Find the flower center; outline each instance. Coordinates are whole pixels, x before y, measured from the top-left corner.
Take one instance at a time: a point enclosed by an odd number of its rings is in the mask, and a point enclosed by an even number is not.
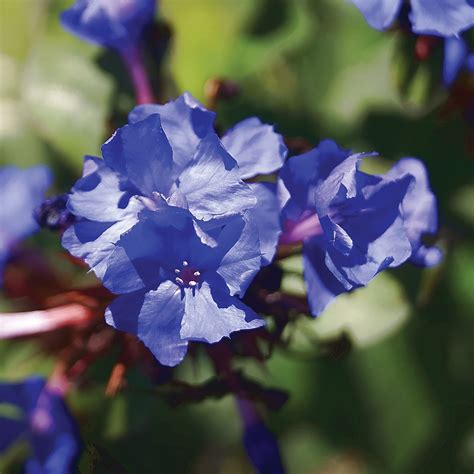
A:
[[[201,274],[200,272],[191,266],[189,264],[187,261],[183,261],[181,268],[177,268],[173,271],[176,274],[175,281],[177,284],[183,287],[190,287],[192,288],[197,286],[199,282],[199,278]]]
[[[295,244],[303,241],[311,237],[319,235],[323,233],[319,219],[316,213],[305,213],[299,220],[295,221],[289,219],[284,222],[283,227],[283,231],[280,237],[280,244]]]

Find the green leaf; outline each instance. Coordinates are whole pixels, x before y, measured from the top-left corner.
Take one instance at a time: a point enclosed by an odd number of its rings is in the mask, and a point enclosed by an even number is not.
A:
[[[384,458],[386,466],[390,466],[392,472],[415,472],[410,467],[417,457],[428,444],[436,432],[438,413],[433,401],[432,394],[414,352],[405,339],[405,334],[400,332],[397,336],[367,349],[353,352],[350,362],[362,398],[365,402],[370,418],[364,421],[372,432],[373,441],[379,454]],[[387,307],[392,303],[387,302]]]
[[[416,40],[420,37],[405,35],[399,35],[393,57],[391,61],[395,82],[399,92],[405,104],[415,112],[422,112],[438,104],[445,94],[441,86],[441,69],[443,50],[440,43],[433,51],[429,58],[423,61],[418,60],[414,55]]]
[[[318,319],[301,318],[291,330],[295,332],[292,336],[299,346],[308,347],[308,340],[315,342],[333,340],[345,334],[349,337],[355,346],[362,347],[370,346],[382,340],[397,331],[406,322],[411,311],[410,305],[407,301],[401,286],[395,278],[386,272],[378,276],[365,287],[357,289],[350,293],[339,295]]]
[[[28,62],[25,66],[24,76],[26,81],[22,90],[22,96],[29,121],[39,134],[68,158],[69,162],[79,169],[84,154],[97,154],[106,132],[105,124],[112,87],[111,80],[101,72],[88,56],[63,45],[58,40],[46,39],[35,47]]]
[[[270,63],[277,61],[283,54],[296,48],[308,37],[311,27],[308,21],[306,2],[287,2],[289,11],[284,23],[270,33],[262,36],[248,33],[248,27],[262,2],[253,0],[217,2],[213,0],[207,0],[202,2],[177,2],[173,1],[163,2],[161,6],[161,15],[172,24],[175,32],[173,54],[171,58],[171,66],[180,89],[188,90],[199,98],[203,98],[203,85],[210,77],[223,76],[238,80],[263,68]]]

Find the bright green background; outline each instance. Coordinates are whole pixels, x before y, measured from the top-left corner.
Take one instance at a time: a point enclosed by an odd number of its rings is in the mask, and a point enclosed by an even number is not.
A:
[[[242,360],[245,370],[268,385],[285,388],[292,396],[281,412],[268,414],[268,422],[278,437],[289,474],[330,473],[469,473],[474,467],[473,387],[472,382],[474,307],[474,196],[472,146],[460,112],[446,109],[447,92],[439,85],[441,44],[428,64],[416,65],[412,55],[413,39],[394,34],[383,34],[369,28],[357,10],[344,0],[161,0],[160,19],[170,22],[174,36],[162,70],[163,95],[176,95],[187,89],[202,100],[205,80],[217,76],[237,80],[242,90],[240,97],[219,106],[219,125],[224,128],[254,113],[288,136],[302,136],[315,143],[327,137],[358,151],[377,151],[383,156],[368,164],[372,170],[386,169],[391,160],[408,155],[421,157],[429,167],[432,185],[440,201],[440,243],[447,253],[443,264],[434,270],[420,270],[409,265],[378,277],[368,288],[339,299],[318,321],[307,319],[288,329],[289,350],[276,352],[265,370]],[[56,14],[70,2],[38,0],[0,0],[0,162],[23,166],[47,162],[57,170],[57,191],[66,191],[79,173],[83,154],[98,154],[100,145],[123,120],[134,102],[123,68],[114,55],[83,43],[60,29]],[[240,443],[240,426],[231,398],[174,409],[141,390],[147,383],[136,373],[129,374],[130,389],[112,401],[103,398],[103,388],[113,361],[113,357],[94,365],[81,392],[69,400],[81,425],[84,441],[100,449],[98,472],[121,472],[115,460],[132,473],[251,473]],[[29,343],[0,343],[0,376],[15,380],[33,372],[48,373],[52,360],[37,356],[37,347]],[[284,289],[297,293],[303,291],[299,258],[284,261]],[[334,358],[322,350],[327,342],[346,333],[354,346],[350,354]],[[203,380],[212,373],[205,359],[194,367],[184,362],[179,375],[191,381]],[[47,246],[50,256],[55,251],[54,236],[43,234],[31,244]],[[22,454],[21,447],[0,463],[0,471],[15,470],[10,463]],[[82,471],[87,472],[88,459],[83,460]]]

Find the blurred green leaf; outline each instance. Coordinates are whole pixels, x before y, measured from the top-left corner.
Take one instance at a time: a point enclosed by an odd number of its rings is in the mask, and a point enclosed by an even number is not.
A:
[[[111,81],[94,65],[90,58],[63,46],[58,40],[46,39],[35,47],[25,68],[25,82],[22,92],[25,107],[29,112],[28,118],[36,130],[49,142],[64,154],[77,169],[81,166],[83,154],[97,154],[105,133],[106,119],[112,87]]]
[[[366,421],[372,431],[373,440],[379,452],[385,459],[385,465],[390,467],[390,472],[414,472],[411,466],[436,433],[438,418],[437,408],[434,404],[430,391],[414,353],[402,333],[380,344],[352,353],[350,361],[360,391],[371,417]]]
[[[379,275],[365,287],[357,289],[350,293],[339,295],[318,319],[302,318],[288,328],[288,333],[291,337],[292,347],[302,350],[306,350],[311,347],[311,341],[315,344],[319,341],[335,340],[346,334],[356,347],[364,347],[372,345],[382,340],[397,331],[407,321],[411,308],[401,286],[395,278],[387,272]],[[301,282],[301,278],[293,275],[286,281],[287,289],[298,289],[295,281]]]
[[[21,380],[31,375],[36,374],[48,375],[52,369],[53,363],[52,358],[44,353],[36,342],[12,340],[0,340],[0,380]]]
[[[252,19],[262,4],[262,0],[242,0],[238,2],[231,0],[218,1],[208,0],[198,3],[187,0],[180,1],[162,1],[160,8],[162,16],[172,24],[175,33],[171,65],[177,82],[181,90],[188,90],[199,98],[203,98],[203,88],[205,81],[212,77],[219,76],[229,77],[236,80],[258,71],[266,65],[275,61],[285,53],[294,49],[301,45],[307,37],[311,26],[308,21],[306,1],[288,2],[289,13],[285,18],[285,23],[275,30],[263,36],[249,34],[247,30]]]
[[[472,319],[474,319],[474,294],[473,290],[474,274],[474,246],[470,245],[464,245],[454,249],[452,257],[452,264],[449,270],[449,280],[452,292],[460,306],[465,308],[467,310],[465,314]]]
[[[421,61],[415,57],[415,47],[418,36],[405,34],[405,35],[400,34],[397,39],[397,43],[391,63],[394,74],[396,85],[403,100],[414,111],[419,112],[431,108],[439,103],[440,99],[445,95],[441,85],[442,46],[441,42],[433,50],[429,58],[425,61]]]
[[[326,310],[321,317],[314,321],[313,328],[315,335],[322,339],[334,338],[346,332],[357,347],[366,347],[378,342],[398,330],[406,322],[411,311],[410,305],[407,300],[402,287],[393,276],[385,272],[373,279],[366,287],[357,289],[350,293],[341,295]]]
[[[111,456],[107,450],[92,443],[88,443],[81,458],[79,472],[82,472],[90,474],[125,474],[129,472],[122,466],[118,460]]]
[[[451,199],[450,206],[452,210],[455,214],[461,218],[468,224],[474,227],[474,207],[472,204],[474,201],[474,185],[467,185],[457,190]]]

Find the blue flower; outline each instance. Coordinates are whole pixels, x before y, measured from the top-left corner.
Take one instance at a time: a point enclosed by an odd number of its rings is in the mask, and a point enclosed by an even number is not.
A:
[[[128,49],[137,42],[145,25],[153,20],[155,5],[155,0],[77,0],[74,5],[62,13],[60,19],[64,28],[85,40],[105,46],[122,50]]]
[[[27,461],[25,470],[27,474],[39,473],[66,474],[74,471],[74,467],[78,457],[81,445],[76,424],[67,409],[62,398],[46,385],[43,379],[35,376],[18,383],[0,383],[0,404],[10,405],[13,409],[11,417],[0,416],[0,452],[6,451],[12,444],[21,439],[26,438],[30,443],[32,450],[32,455]]]
[[[450,86],[456,79],[462,68],[464,68],[471,73],[474,73],[474,53],[469,50],[465,41],[460,37],[453,37],[445,38],[444,48],[443,79],[445,85]]]
[[[419,34],[427,34],[446,37],[455,36],[474,25],[474,7],[471,0],[411,0],[411,6],[410,19],[413,31]],[[393,22],[398,14],[403,3],[403,0],[351,0],[361,12],[372,27],[381,30],[388,28]]]
[[[421,244],[421,238],[424,233],[436,231],[436,202],[430,190],[423,165],[415,159],[402,160],[386,176],[373,176],[360,171],[359,164],[364,155],[341,149],[332,141],[326,140],[310,152],[291,158],[280,171],[279,192],[282,209],[283,232],[280,241],[284,244],[303,242],[303,265],[311,312],[317,317],[331,301],[339,294],[367,284],[375,275],[386,268],[398,266],[411,257],[419,263],[434,264],[436,259],[432,252]]]
[[[145,210],[141,212],[139,222],[116,243],[115,259],[110,260],[107,271],[110,279],[117,281],[116,289],[121,286],[124,279],[129,279],[125,293],[112,302],[106,312],[106,321],[117,329],[135,334],[140,338],[162,364],[173,366],[181,362],[185,355],[189,341],[200,341],[214,343],[236,331],[252,329],[262,326],[264,322],[248,307],[243,304],[237,296],[242,297],[251,281],[261,266],[261,256],[257,233],[253,223],[238,215],[227,219],[225,224],[210,228],[213,245],[202,242],[202,235],[197,234],[194,220],[189,211],[162,203],[160,212]],[[134,286],[130,285],[130,274],[135,274]]]
[[[216,342],[236,331],[260,327],[264,322],[240,301],[252,279],[261,267],[273,258],[280,230],[279,211],[275,185],[271,183],[245,183],[243,179],[274,171],[281,167],[287,152],[282,139],[272,128],[256,119],[249,119],[238,124],[220,140],[214,130],[214,113],[207,110],[187,93],[169,104],[139,106],[131,112],[128,125],[118,130],[102,147],[103,159],[86,156],[83,177],[75,184],[67,205],[76,218],[74,224],[64,233],[63,244],[72,254],[85,260],[107,288],[119,295],[106,312],[107,321],[118,329],[136,334],[163,364],[176,365],[183,359],[189,341]]]
[[[231,157],[215,133],[213,125],[215,115],[206,109],[187,93],[176,100],[164,105],[149,105],[137,107],[130,115],[130,124],[118,130],[102,147],[103,159],[86,156],[83,176],[74,187],[68,203],[69,209],[79,219],[64,234],[63,245],[74,255],[85,260],[96,274],[112,292],[117,292],[117,281],[108,279],[107,268],[115,248],[115,243],[138,222],[140,213],[146,209],[159,213],[162,201],[172,206],[188,209],[196,220],[196,231],[204,239],[210,239],[204,230],[232,216],[246,213],[246,219],[255,223],[260,240],[263,264],[269,263],[275,251],[279,232],[278,209],[274,187],[270,184],[245,184],[241,178],[274,170],[282,165],[286,152],[281,137],[269,126],[256,121],[241,127],[239,139],[237,126],[226,136],[231,150],[238,149],[238,153]]]
[[[418,265],[427,267],[435,265],[441,261],[442,253],[440,249],[436,247],[428,247],[423,244],[422,239],[424,235],[434,235],[438,230],[438,220],[437,203],[436,198],[430,188],[428,174],[426,168],[422,162],[415,158],[403,158],[396,163],[388,173],[383,177],[390,179],[399,179],[406,175],[410,175],[415,178],[411,183],[403,200],[401,206],[401,212],[409,241],[411,246],[412,252],[409,260]]]
[[[226,150],[237,162],[240,179],[249,179],[261,175],[272,173],[280,169],[286,158],[288,151],[281,135],[277,133],[271,125],[263,124],[257,117],[251,117],[240,122],[224,134],[221,140],[222,144]],[[188,156],[196,145],[188,141],[195,135],[202,135],[204,130],[214,130],[212,126],[216,114],[208,111],[191,96],[186,93],[175,101],[164,105],[141,105],[132,110],[129,116],[129,121],[133,123],[144,119],[153,114],[161,114],[163,127],[169,137],[172,148]],[[278,216],[279,212],[275,184],[265,182],[249,184],[257,200],[256,205],[246,210],[249,219],[253,220],[257,226],[261,247],[263,264],[269,264],[274,256],[278,240],[278,236],[281,230]]]
[[[34,208],[41,203],[45,192],[51,183],[52,177],[48,167],[40,166],[25,169],[9,166],[0,169],[0,200],[4,203],[0,208],[0,283],[3,271],[3,267],[16,244],[36,231],[38,227],[33,215]]]

